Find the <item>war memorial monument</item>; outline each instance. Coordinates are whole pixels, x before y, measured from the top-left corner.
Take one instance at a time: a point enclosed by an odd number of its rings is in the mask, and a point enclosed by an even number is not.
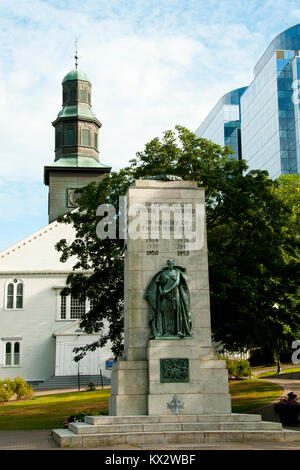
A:
[[[124,353],[113,366],[109,407],[109,416],[87,416],[84,423],[70,423],[69,429],[53,430],[55,441],[62,447],[95,447],[103,445],[142,444],[177,445],[215,442],[259,440],[300,440],[300,432],[282,429],[281,423],[262,421],[260,416],[255,414],[237,414],[231,412],[231,399],[228,386],[228,376],[225,361],[216,359],[211,339],[209,283],[205,215],[205,191],[194,182],[170,177],[138,180],[128,189],[126,196],[127,232],[124,273]]]

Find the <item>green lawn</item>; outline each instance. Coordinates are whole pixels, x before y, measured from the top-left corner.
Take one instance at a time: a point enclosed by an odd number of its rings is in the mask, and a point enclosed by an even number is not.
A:
[[[67,417],[80,411],[87,410],[93,414],[97,414],[107,410],[110,393],[110,389],[105,389],[92,392],[76,392],[41,396],[37,396],[30,400],[13,401],[4,404],[0,404],[0,430],[19,430],[48,429],[63,428],[63,422]],[[238,381],[230,383],[230,392],[232,395],[232,406],[233,412],[243,413],[261,406],[273,400],[282,394],[282,387],[262,380],[251,380]]]
[[[266,372],[265,372],[256,376],[259,378],[262,377],[266,377],[270,376],[277,375],[277,368],[270,371]],[[295,372],[300,372],[300,367],[294,367],[296,368],[283,369],[280,374],[280,375]]]
[[[233,382],[230,385],[230,391],[232,398],[232,411],[238,413],[246,413],[251,410],[253,410],[268,403],[281,396],[284,389],[279,385],[264,381],[264,380],[251,379],[249,380],[245,380]]]
[[[84,410],[89,410],[92,414],[96,414],[108,409],[108,399],[110,395],[110,389],[104,389],[91,392],[77,392],[39,396],[34,397],[32,400],[24,400],[8,402],[4,404],[0,404],[0,430],[23,430],[63,428],[63,421],[71,415]]]

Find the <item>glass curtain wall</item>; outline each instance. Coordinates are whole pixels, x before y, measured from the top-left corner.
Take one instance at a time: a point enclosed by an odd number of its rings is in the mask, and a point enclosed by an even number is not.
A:
[[[272,177],[279,176],[281,170],[280,163],[280,149],[279,132],[277,86],[276,57],[274,54],[255,78],[243,95],[241,99],[241,129],[243,156],[246,160],[250,170],[257,169],[266,169]]]
[[[240,88],[224,95],[195,132],[197,136],[206,138],[222,146],[228,145],[235,151],[234,155],[246,160],[250,170],[260,169],[267,170],[271,178],[277,178],[280,174],[295,173],[300,172],[300,27],[300,23],[277,35],[267,48],[254,68],[254,79],[248,87]]]
[[[242,159],[241,147],[240,126],[240,99],[247,87],[243,87],[228,93],[221,98],[215,107],[199,127],[196,131],[196,135],[212,141],[221,146],[229,145],[235,153],[234,152],[233,158]]]

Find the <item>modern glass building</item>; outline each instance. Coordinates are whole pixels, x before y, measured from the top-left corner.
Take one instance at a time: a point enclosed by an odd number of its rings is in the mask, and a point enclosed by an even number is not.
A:
[[[243,87],[232,91],[224,95],[210,113],[197,130],[196,135],[213,141],[222,146],[229,145],[238,157],[240,159],[242,155],[241,150],[241,115],[240,100],[247,87]]]
[[[254,79],[249,86],[228,93],[222,98],[196,131],[196,135],[212,140],[221,145],[230,145],[238,158],[244,158],[247,162],[250,169],[263,169],[269,172],[270,177],[275,178],[281,174],[296,173],[300,171],[300,109],[299,102],[300,66],[300,23],[281,33],[273,40],[260,59],[254,69]],[[227,106],[231,96],[236,96],[235,113],[239,118],[228,119]],[[238,143],[240,133],[240,148]]]

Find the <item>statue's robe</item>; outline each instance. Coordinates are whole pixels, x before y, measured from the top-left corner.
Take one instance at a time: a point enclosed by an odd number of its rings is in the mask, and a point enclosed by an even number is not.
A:
[[[175,303],[173,307],[174,317],[173,321],[174,327],[166,320],[166,315],[164,311],[164,303],[166,302],[159,290],[162,280],[162,275],[170,269],[167,267],[164,268],[156,274],[150,282],[146,290],[145,298],[149,304],[149,322],[152,328],[150,339],[165,336],[173,336],[178,337],[191,336],[190,300],[190,294],[186,279],[186,269],[179,266],[172,267],[179,273],[179,285],[174,289],[178,289],[174,298]]]

